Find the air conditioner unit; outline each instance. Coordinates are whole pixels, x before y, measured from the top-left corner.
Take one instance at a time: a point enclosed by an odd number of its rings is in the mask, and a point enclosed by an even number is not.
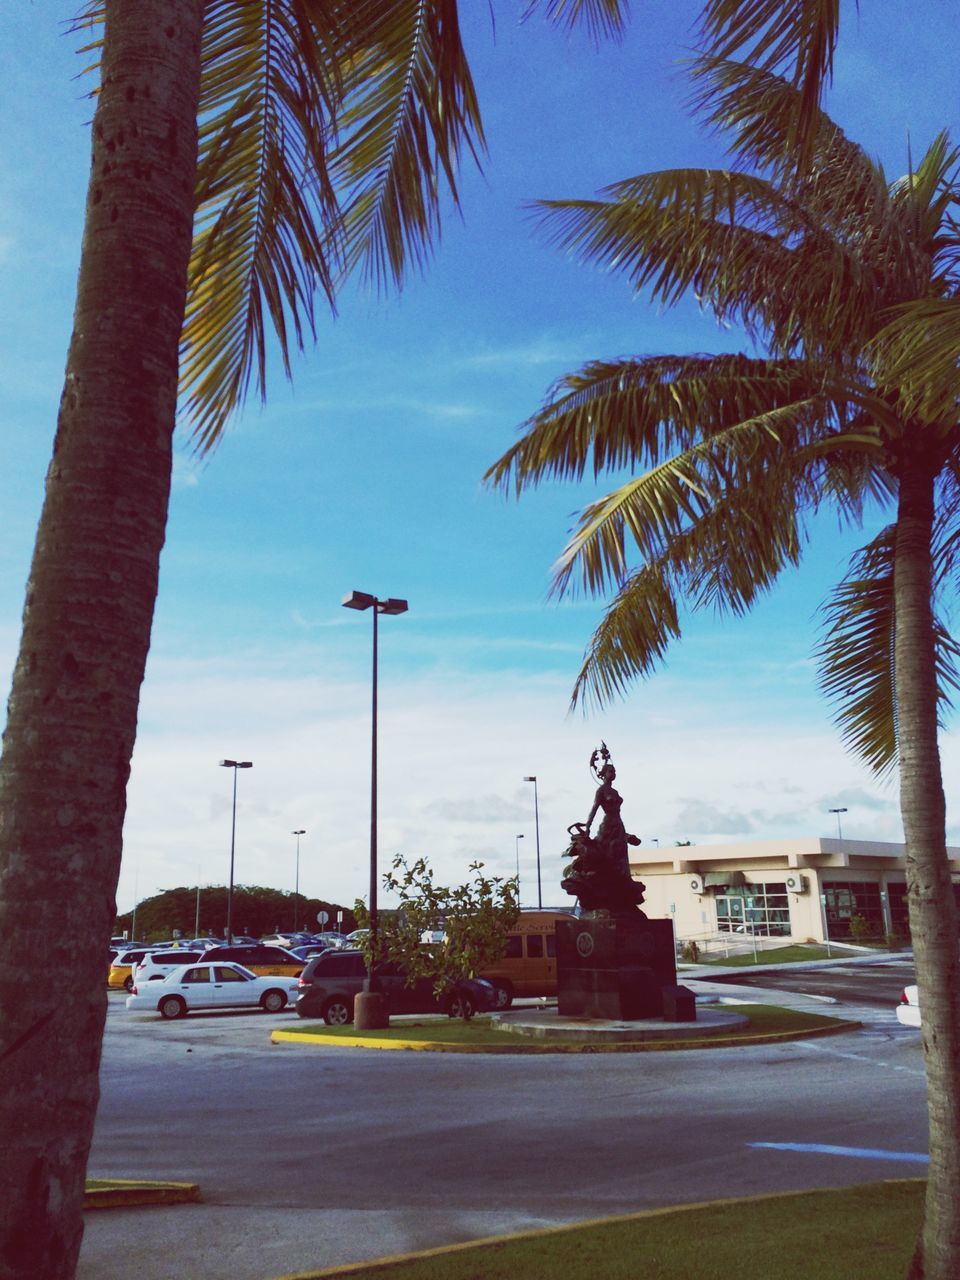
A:
[[[704,881],[702,875],[694,875],[689,878],[688,883],[690,890],[696,894],[702,894],[704,891]]]
[[[787,873],[785,881],[787,891],[793,893],[803,893],[807,891],[807,879],[799,873],[795,872]]]

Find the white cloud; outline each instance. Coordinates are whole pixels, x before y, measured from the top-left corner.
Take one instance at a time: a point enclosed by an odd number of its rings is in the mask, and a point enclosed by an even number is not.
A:
[[[687,702],[669,682],[644,686],[642,696],[591,721],[566,715],[568,689],[563,677],[471,674],[461,671],[381,681],[379,707],[379,843],[381,871],[396,852],[429,858],[440,880],[463,880],[470,861],[481,859],[495,874],[513,875],[519,834],[524,901],[532,901],[536,850],[533,787],[522,779],[538,775],[543,901],[564,901],[558,882],[570,824],[587,818],[595,786],[588,767],[590,753],[603,737],[616,760],[626,826],[644,841],[717,843],[735,836],[762,838],[832,834],[834,822],[823,797],[859,793],[864,801],[845,815],[844,835],[896,840],[895,815],[871,811],[871,782],[841,748],[826,719],[821,733],[706,717],[695,695]],[[265,670],[237,656],[230,661],[153,660],[144,692],[142,723],[131,779],[120,902],[129,907],[136,877],[140,895],[179,884],[225,883],[228,869],[232,775],[216,763],[222,758],[251,759],[254,767],[238,776],[236,874],[238,882],[293,887],[295,828],[307,828],[301,843],[300,882],[304,891],[348,904],[367,891],[369,860],[370,689],[366,679],[346,678],[342,672],[313,675],[279,661]]]

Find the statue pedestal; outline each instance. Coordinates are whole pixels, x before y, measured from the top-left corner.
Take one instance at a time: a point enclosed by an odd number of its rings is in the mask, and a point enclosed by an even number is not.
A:
[[[664,990],[673,991],[677,988],[673,925],[670,919],[648,920],[637,913],[615,915],[558,922],[556,926],[558,982],[558,1012],[559,1016],[609,1020],[632,1020],[664,1017]]]

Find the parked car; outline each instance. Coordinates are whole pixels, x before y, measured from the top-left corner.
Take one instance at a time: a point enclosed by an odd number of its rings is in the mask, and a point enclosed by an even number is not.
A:
[[[326,946],[339,949],[349,945],[345,935],[335,932],[322,932],[313,935],[311,940],[316,943],[321,943]]]
[[[108,987],[115,989],[125,989],[129,992],[133,985],[133,967],[141,962],[148,949],[142,947],[135,949],[128,949],[118,952],[113,958],[108,973]]]
[[[259,943],[265,945],[275,945],[290,949],[296,946],[304,945],[312,941],[314,935],[308,932],[299,931],[297,932],[282,932],[265,935],[259,939]]]
[[[314,942],[314,943],[289,948],[291,954],[297,956],[305,962],[311,958],[324,952],[331,949],[327,944]]]
[[[194,1010],[223,1008],[260,1007],[271,1013],[279,1012],[297,997],[298,985],[296,979],[273,976],[259,976],[237,963],[182,965],[157,982],[137,983],[126,1001],[126,1008],[137,1011],[157,1011],[164,1019],[177,1019]]]
[[[918,986],[910,985],[903,990],[896,1011],[898,1021],[903,1025],[919,1029],[921,1023],[920,1011],[918,999]]]
[[[308,961],[299,981],[296,1011],[303,1018],[322,1018],[327,1025],[342,1025],[353,1021],[354,999],[363,987],[366,969],[362,953],[354,950],[330,950]],[[378,966],[378,978],[390,1014],[444,1012],[452,1017],[463,1016],[465,1003],[471,1013],[492,1009],[496,1005],[493,985],[481,979],[462,979],[438,998],[434,994],[433,979],[418,979],[410,986],[401,968],[391,962]]]
[[[284,947],[254,943],[215,947],[204,953],[204,960],[212,963],[227,962],[238,963],[253,971],[257,976],[282,976],[297,977],[303,969],[305,961]]]
[[[192,949],[159,949],[146,952],[142,960],[132,968],[133,986],[162,979],[178,968],[190,964],[195,964],[204,957],[204,950],[196,947]]]

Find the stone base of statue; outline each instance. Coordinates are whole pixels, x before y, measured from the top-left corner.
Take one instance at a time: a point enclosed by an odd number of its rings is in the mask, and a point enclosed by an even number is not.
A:
[[[694,1002],[685,1000],[686,989],[677,987],[673,925],[670,919],[648,919],[639,912],[625,913],[595,912],[581,918],[557,922],[558,1016],[613,1020],[664,1018],[667,1004],[672,1014],[682,1010],[683,1020],[695,1020]]]

